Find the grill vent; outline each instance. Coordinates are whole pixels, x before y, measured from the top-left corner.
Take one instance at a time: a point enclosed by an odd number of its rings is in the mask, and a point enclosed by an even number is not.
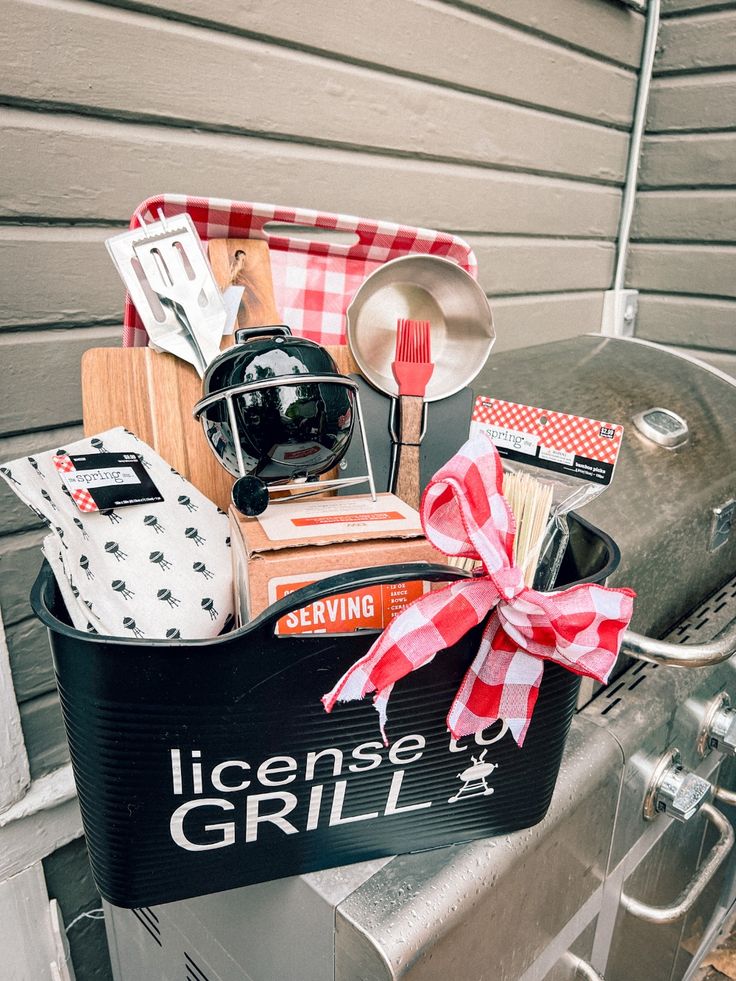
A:
[[[186,981],[210,981],[210,979],[200,967],[196,963],[190,955],[185,951],[184,953],[186,969]]]
[[[147,907],[131,909],[131,911],[158,945],[159,947],[163,946],[161,939],[161,932],[158,917],[152,909]]]
[[[707,643],[724,627],[736,617],[736,577],[734,577],[665,636],[665,640],[678,644],[697,643]],[[596,698],[595,705],[601,716],[606,716],[622,701],[626,692],[634,689],[643,683],[661,665],[644,662],[639,662],[622,675]]]
[[[705,642],[716,633],[734,617],[734,607],[736,603],[736,576],[723,587],[692,614],[677,626],[669,639],[679,643],[691,643]]]

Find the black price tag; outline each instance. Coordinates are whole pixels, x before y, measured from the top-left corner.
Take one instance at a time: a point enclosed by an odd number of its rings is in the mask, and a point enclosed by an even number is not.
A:
[[[83,512],[104,511],[131,505],[156,503],[164,500],[138,454],[105,452],[86,455],[66,455],[53,458],[54,462],[77,507]]]

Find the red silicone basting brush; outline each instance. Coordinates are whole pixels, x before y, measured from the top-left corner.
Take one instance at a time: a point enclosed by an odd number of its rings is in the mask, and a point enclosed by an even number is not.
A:
[[[397,324],[396,353],[392,368],[399,390],[398,461],[396,469],[395,492],[397,496],[418,510],[420,498],[419,477],[419,450],[422,433],[422,424],[425,390],[435,368],[431,358],[430,333],[430,322],[407,319],[398,319]]]

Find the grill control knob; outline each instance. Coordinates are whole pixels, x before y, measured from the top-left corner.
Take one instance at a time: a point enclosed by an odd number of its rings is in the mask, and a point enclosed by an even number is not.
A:
[[[698,740],[697,749],[701,756],[705,756],[709,752],[714,749],[722,753],[732,756],[736,755],[736,711],[731,707],[729,695],[722,691],[707,707]]]
[[[669,751],[661,758],[656,767],[645,798],[644,807],[644,817],[652,821],[658,814],[664,814],[681,822],[689,821],[703,805],[711,802],[714,792],[713,787],[709,781],[683,768],[679,749],[674,749]]]

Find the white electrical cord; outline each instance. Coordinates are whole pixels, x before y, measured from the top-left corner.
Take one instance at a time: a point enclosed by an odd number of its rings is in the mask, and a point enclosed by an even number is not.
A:
[[[101,908],[95,908],[87,911],[83,912],[73,919],[72,922],[65,926],[65,933],[67,933],[81,920],[85,918],[96,920],[104,920],[104,910]]]
[[[630,144],[617,240],[617,252],[615,273],[612,289],[618,291],[624,288],[625,270],[634,211],[642,144],[646,123],[647,108],[655,58],[660,18],[660,0],[649,0],[645,32]]]

